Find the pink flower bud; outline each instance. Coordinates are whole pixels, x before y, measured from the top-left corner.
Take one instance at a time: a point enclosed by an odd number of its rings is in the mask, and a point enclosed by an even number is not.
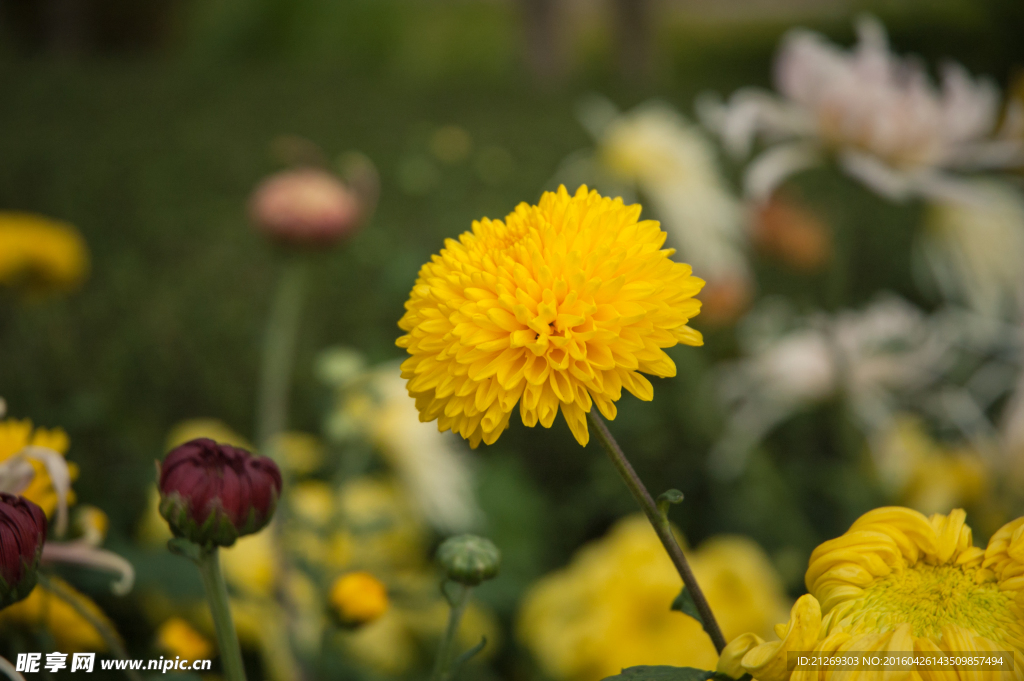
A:
[[[282,478],[277,465],[270,458],[254,456],[247,451],[200,437],[173,449],[159,466],[160,513],[168,522],[174,534],[200,545],[231,546],[238,537],[257,532],[267,524],[273,515],[282,485]]]
[[[37,577],[36,571],[47,534],[47,522],[45,514],[35,503],[17,495],[0,492],[0,608],[6,607],[26,597],[36,585]]]
[[[250,202],[250,216],[259,229],[275,241],[286,245],[308,247],[323,247],[332,245],[355,231],[363,219],[363,210],[357,195],[331,173],[313,168],[303,168],[280,172],[264,180],[254,192]]]

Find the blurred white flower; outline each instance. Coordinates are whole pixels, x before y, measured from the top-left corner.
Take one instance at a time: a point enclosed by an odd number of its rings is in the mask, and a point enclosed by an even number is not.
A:
[[[757,137],[769,145],[747,168],[745,181],[747,194],[763,201],[788,175],[818,164],[832,152],[844,170],[880,194],[897,200],[913,196],[948,197],[951,178],[943,171],[1006,167],[1024,164],[1024,141],[1011,135],[1009,116],[1003,130],[997,131],[999,90],[988,78],[974,79],[960,64],[948,63],[943,67],[941,89],[932,84],[921,62],[890,53],[884,27],[872,17],[858,21],[858,44],[850,51],[837,47],[819,34],[796,29],[785,36],[775,64],[775,85],[783,97],[752,88],[736,91],[726,106],[706,97],[700,105],[703,121],[721,135],[727,148],[739,157],[748,154]]]
[[[450,433],[440,433],[435,424],[421,422],[414,401],[408,393],[397,362],[377,366],[369,374],[369,385],[377,399],[370,422],[370,431],[383,456],[412,496],[412,501],[430,525],[445,533],[455,533],[468,530],[478,525],[483,515],[475,499],[474,480],[467,454],[460,446],[461,441]]]
[[[590,183],[613,195],[619,194],[629,201],[638,189],[652,204],[654,215],[670,235],[670,244],[678,247],[684,260],[695,264],[698,275],[712,282],[749,277],[745,248],[744,215],[740,202],[731,192],[721,175],[713,143],[702,131],[666,103],[655,101],[645,103],[627,113],[620,113],[606,98],[594,97],[581,104],[580,118],[597,143],[596,151],[578,153],[567,159],[559,173],[559,180],[569,184]]]
[[[421,422],[413,399],[409,396],[397,361],[366,368],[362,356],[347,348],[334,348],[322,353],[318,361],[318,372],[322,380],[338,390],[338,407],[327,421],[327,436],[340,443],[353,437],[370,439],[410,496],[413,504],[431,526],[444,533],[457,533],[478,527],[483,515],[475,497],[475,483],[470,460],[458,437],[439,432],[435,424]]]
[[[936,324],[908,302],[888,295],[861,311],[846,310],[832,316],[820,313],[790,320],[788,331],[772,333],[767,327],[779,325],[786,312],[767,306],[751,314],[746,324],[746,358],[722,370],[720,388],[729,413],[725,433],[713,451],[709,465],[719,477],[733,477],[743,471],[749,451],[779,423],[810,404],[841,394],[847,401],[857,423],[871,436],[887,426],[897,406],[898,396],[923,389],[935,381],[949,361],[956,338],[946,325]]]
[[[961,198],[933,202],[930,207],[925,233],[920,243],[920,251],[943,295],[948,299],[965,302],[981,314],[996,315],[1008,309],[1018,317],[1024,309],[1024,195],[1009,184],[990,180],[972,181],[970,188]]]

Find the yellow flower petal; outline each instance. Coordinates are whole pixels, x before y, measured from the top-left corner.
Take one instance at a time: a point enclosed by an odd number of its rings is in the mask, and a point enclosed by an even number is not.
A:
[[[653,387],[643,373],[664,377],[675,375],[675,365],[662,350],[680,343],[700,346],[702,338],[686,324],[700,307],[693,297],[703,285],[687,265],[670,260],[671,250],[662,249],[666,236],[656,221],[639,220],[640,206],[601,196],[583,186],[571,197],[564,187],[544,194],[536,207],[521,203],[504,221],[481,219],[422,267],[398,326],[407,333],[396,342],[411,355],[402,365],[402,375],[424,421],[437,420],[439,429],[457,431],[475,447],[483,441],[491,445],[506,428],[516,403],[525,425],[550,427],[560,410],[578,442],[585,445],[589,438],[586,416],[595,401],[605,416],[612,419],[623,387],[641,400],[653,399]]]

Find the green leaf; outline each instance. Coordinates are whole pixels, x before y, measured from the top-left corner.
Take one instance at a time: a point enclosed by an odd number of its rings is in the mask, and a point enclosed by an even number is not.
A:
[[[708,681],[717,677],[728,678],[711,671],[687,667],[657,666],[634,666],[622,670],[620,674],[606,678],[602,681]]]
[[[679,594],[673,602],[671,606],[671,610],[681,612],[694,618],[704,627],[704,622],[688,589],[684,586]]]
[[[679,594],[673,602],[671,608],[672,610],[681,612],[697,620],[701,625],[705,632],[711,635],[698,610],[692,596],[686,587],[684,586]]]

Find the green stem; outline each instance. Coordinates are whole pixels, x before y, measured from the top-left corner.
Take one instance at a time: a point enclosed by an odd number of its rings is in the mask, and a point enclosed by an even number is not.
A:
[[[211,550],[202,552],[197,562],[201,574],[215,627],[224,675],[227,681],[245,681],[245,673],[239,643],[230,608],[226,583],[220,567],[219,549],[215,547]]]
[[[51,579],[40,571],[38,575],[39,584],[66,603],[80,616],[94,628],[107,645],[111,652],[120,660],[128,660],[127,653],[117,632],[105,621],[99,618],[83,605],[77,594],[66,587],[62,582]],[[125,674],[133,681],[141,681],[141,677],[136,671],[125,668]]]
[[[689,592],[717,651],[721,653],[725,647],[726,642],[719,626],[673,533],[667,518],[659,512],[658,506],[644,485],[600,416],[593,409],[589,414],[589,419],[595,430],[598,438],[616,469],[653,527]]]
[[[449,600],[451,607],[447,627],[440,644],[431,681],[450,681],[452,677],[451,665],[456,642],[456,637],[460,622],[469,602],[472,587],[458,584],[459,592],[454,599]]]
[[[274,438],[287,427],[288,399],[296,344],[307,278],[307,262],[303,255],[297,253],[284,262],[266,327],[261,371],[257,423],[257,445],[259,453],[271,456],[280,463],[280,457],[274,450]]]

